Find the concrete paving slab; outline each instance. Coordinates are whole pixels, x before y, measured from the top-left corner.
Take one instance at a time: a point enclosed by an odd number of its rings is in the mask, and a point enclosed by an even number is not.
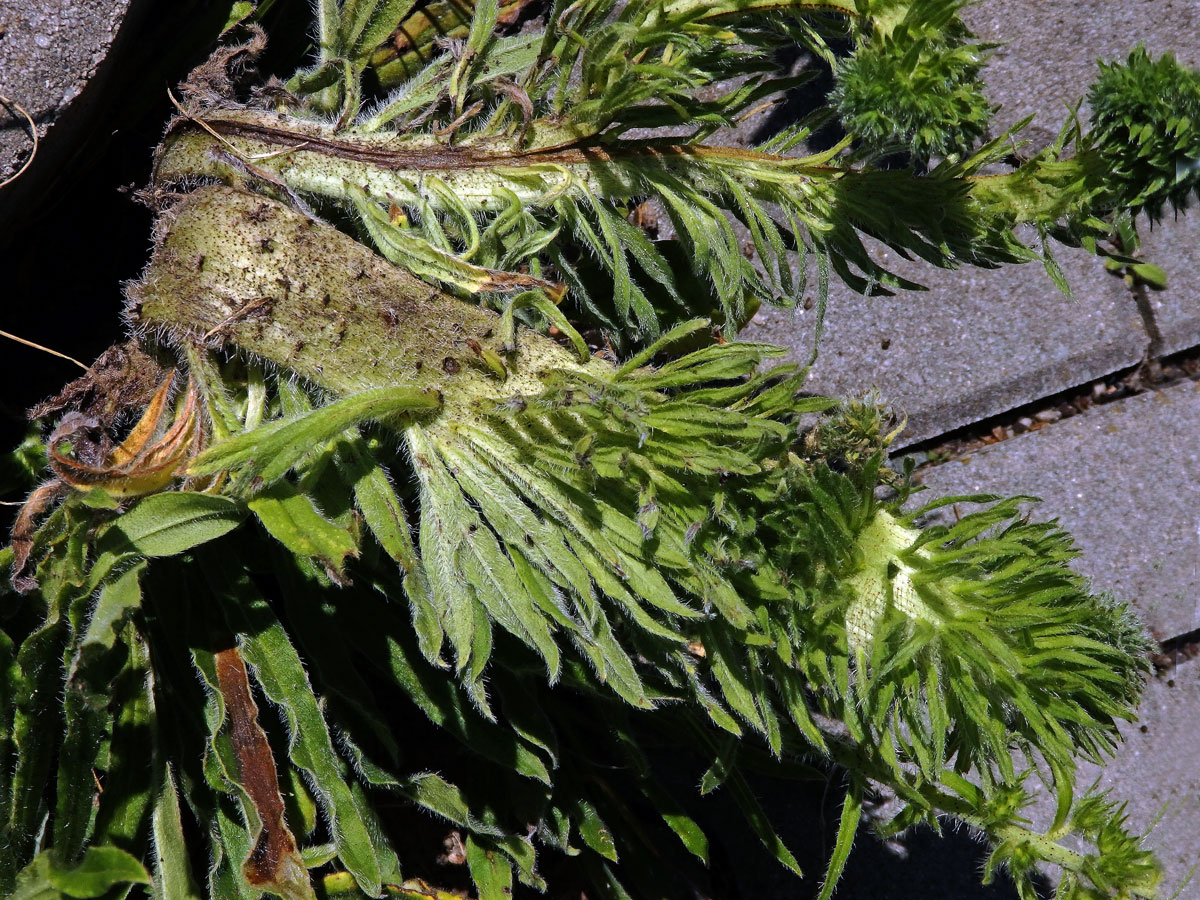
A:
[[[1157,331],[1156,342],[1158,355],[1167,355],[1200,345],[1200,210],[1194,202],[1190,209],[1177,217],[1167,213],[1163,221],[1151,229],[1143,220],[1138,223],[1143,245],[1141,257],[1165,270],[1168,277],[1167,289],[1160,291],[1146,290],[1145,297]]]
[[[1162,640],[1200,629],[1200,382],[1188,382],[1118,401],[918,473],[928,490],[914,500],[970,493],[1032,494],[1045,500],[1034,512],[1039,519],[1058,518],[1075,537],[1082,552],[1075,565],[1100,588],[1132,603],[1157,639]]]
[[[58,114],[79,96],[105,55],[129,6],[129,0],[91,0],[82,3],[32,2],[25,0],[3,0],[0,6],[0,93],[27,110],[38,124],[39,136],[43,138]],[[0,175],[9,176],[28,148],[28,139],[23,128],[6,119],[0,134]]]
[[[1096,60],[1123,61],[1138,42],[1144,43],[1153,58],[1171,50],[1179,61],[1190,66],[1200,66],[1200,5],[1193,0],[1142,0],[1098,6],[1067,0],[985,0],[962,10],[964,21],[985,41],[1002,42],[983,74],[990,98],[1003,106],[995,121],[996,134],[1032,113],[1036,118],[1024,135],[1038,148],[1052,142],[1067,115],[1067,109],[1080,99],[1097,74]]]
[[[810,390],[838,395],[860,395],[876,387],[883,400],[908,413],[908,426],[896,446],[907,446],[1138,363],[1149,345],[1136,305],[1121,280],[1105,272],[1099,261],[1085,251],[1060,248],[1055,254],[1076,294],[1075,303],[1060,293],[1038,263],[988,270],[941,271],[895,259],[895,254],[879,253],[880,261],[930,289],[926,292],[900,292],[894,297],[863,297],[837,282],[831,285],[824,339],[809,382]],[[795,312],[763,308],[742,334],[743,338],[784,345],[793,361],[806,362],[811,352],[816,309]]]

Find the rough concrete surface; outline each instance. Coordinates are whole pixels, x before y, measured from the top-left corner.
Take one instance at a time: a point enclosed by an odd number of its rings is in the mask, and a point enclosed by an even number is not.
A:
[[[1119,279],[1105,272],[1100,262],[1085,251],[1060,249],[1055,253],[1078,299],[1074,302],[1059,292],[1040,265],[1033,263],[996,270],[964,269],[947,272],[896,260],[895,255],[879,254],[882,261],[904,275],[929,286],[928,292],[900,292],[894,297],[862,297],[838,282],[831,284],[824,338],[808,386],[813,391],[855,396],[877,387],[883,400],[908,413],[908,426],[896,446],[910,445],[1139,362],[1148,344],[1134,300]],[[742,337],[785,345],[792,360],[806,363],[812,348],[815,309],[795,313],[763,308]]]
[[[36,123],[40,139],[47,143],[52,127],[63,121],[69,109],[73,118],[84,114],[87,101],[84,89],[96,77],[126,15],[134,0],[0,0],[0,94],[27,110]],[[10,176],[25,161],[32,146],[24,118],[0,107],[0,181]]]
[[[1200,382],[1189,381],[1091,410],[1043,429],[1016,437],[924,471],[920,479],[930,490],[916,499],[971,493],[1030,494],[1044,498],[1034,515],[1042,519],[1057,517],[1078,542],[1083,554],[1075,564],[1097,586],[1133,603],[1156,638],[1163,640],[1200,628],[1200,454]]]
[[[992,127],[998,133],[1031,113],[1036,117],[1025,135],[1037,148],[1052,142],[1071,107],[1080,99],[1098,72],[1096,60],[1124,60],[1135,45],[1142,41],[1154,58],[1169,50],[1184,64],[1200,66],[1200,5],[1193,0],[1127,0],[1123,3],[1081,4],[1072,0],[987,0],[963,9],[963,18],[982,40],[1002,43],[983,72],[991,100],[1003,106]]]
[[[1146,290],[1144,295],[1157,332],[1155,336],[1158,354],[1166,355],[1200,345],[1200,210],[1194,202],[1187,212],[1176,217],[1168,209],[1162,221],[1151,229],[1142,218],[1138,223],[1143,245],[1141,257],[1165,270],[1168,277],[1167,288],[1161,291]]]

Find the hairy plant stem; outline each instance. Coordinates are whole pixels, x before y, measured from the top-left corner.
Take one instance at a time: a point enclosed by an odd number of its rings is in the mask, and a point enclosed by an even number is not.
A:
[[[987,834],[996,842],[1010,841],[1029,844],[1035,848],[1039,858],[1073,872],[1083,872],[1087,857],[1063,845],[1050,836],[1013,822],[998,824],[986,820],[975,807],[965,800],[929,782],[916,785],[898,782],[892,770],[874,760],[871,755],[847,740],[844,735],[831,735],[829,746],[833,760],[847,770],[860,773],[904,796],[917,793],[929,808],[951,816]]]
[[[156,181],[172,181],[198,176],[226,178],[237,168],[289,188],[339,200],[347,198],[346,181],[380,197],[389,196],[399,203],[417,202],[423,177],[441,178],[468,207],[485,211],[503,206],[496,187],[510,189],[523,203],[545,206],[574,185],[608,197],[627,199],[645,191],[639,173],[648,170],[684,175],[700,163],[718,164],[728,173],[763,183],[829,181],[848,173],[814,164],[812,159],[796,159],[736,148],[670,145],[659,141],[628,141],[616,146],[590,141],[545,119],[530,127],[533,139],[528,149],[520,149],[512,138],[502,137],[452,145],[447,139],[425,134],[401,137],[387,133],[336,132],[331,126],[246,108],[204,114],[203,129],[179,119],[165,138],[154,172]],[[431,206],[439,207],[437,197],[430,198]]]
[[[401,205],[424,203],[435,210],[446,207],[442,195],[421,189],[424,178],[439,178],[465,207],[485,212],[499,210],[508,202],[498,189],[512,192],[525,206],[550,207],[562,194],[572,193],[628,200],[646,193],[645,175],[689,178],[702,166],[736,179],[754,197],[771,202],[774,187],[809,198],[812,225],[824,227],[833,186],[844,196],[855,195],[854,181],[862,179],[861,191],[872,192],[872,178],[886,177],[891,190],[912,195],[947,192],[946,177],[914,176],[897,182],[897,175],[827,166],[825,155],[793,158],[739,148],[672,144],[651,140],[610,144],[580,134],[556,121],[541,119],[531,124],[525,150],[512,137],[482,137],[459,143],[430,134],[365,133],[259,110],[230,108],[174,122],[160,148],[154,175],[159,182],[185,182],[198,176],[227,180],[258,179],[287,191],[308,193],[338,201],[349,201],[348,184]],[[1009,174],[960,176],[976,215],[1012,226],[1028,223],[1048,225],[1088,210],[1102,194],[1106,167],[1097,152],[1086,149],[1069,159],[1034,159]],[[853,204],[842,210],[842,215],[854,216]]]

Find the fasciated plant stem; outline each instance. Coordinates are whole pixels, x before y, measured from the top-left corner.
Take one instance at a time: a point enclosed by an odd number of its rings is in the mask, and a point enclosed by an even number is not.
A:
[[[137,327],[179,343],[235,347],[273,367],[285,368],[338,397],[385,385],[412,385],[441,394],[451,408],[479,400],[500,400],[515,393],[537,392],[551,369],[584,369],[607,365],[598,361],[581,367],[575,354],[547,337],[523,329],[515,352],[507,352],[499,314],[452,297],[402,271],[344,235],[270,199],[226,188],[198,190],[175,212],[173,225],[145,279],[130,292],[129,316]],[[508,369],[503,377],[488,365],[488,358],[504,358]]]

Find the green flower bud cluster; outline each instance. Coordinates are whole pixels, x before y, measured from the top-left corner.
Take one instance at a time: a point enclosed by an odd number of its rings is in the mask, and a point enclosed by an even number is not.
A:
[[[845,128],[876,150],[908,149],[919,158],[964,154],[983,136],[993,111],[985,96],[979,74],[987,59],[989,45],[971,42],[972,35],[956,16],[961,0],[919,0],[909,6],[903,18],[888,30],[886,16],[875,15],[873,30],[836,69],[837,84],[831,98]]]
[[[1190,193],[1200,194],[1200,73],[1179,65],[1170,53],[1153,61],[1143,46],[1135,47],[1125,64],[1100,64],[1101,73],[1087,96],[1091,109],[1091,130],[1089,137],[1104,160],[1114,191],[1113,206],[1144,208],[1157,218],[1166,202],[1176,209],[1185,206]]]

